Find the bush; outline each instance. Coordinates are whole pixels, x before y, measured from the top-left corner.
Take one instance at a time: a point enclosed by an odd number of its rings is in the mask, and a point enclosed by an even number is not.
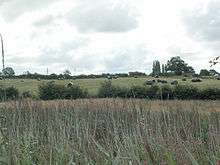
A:
[[[155,85],[152,86],[148,88],[147,87],[146,94],[147,98],[152,99],[159,99],[160,97],[160,90],[159,86]]]
[[[18,89],[17,89],[14,87],[9,87],[7,88],[0,88],[0,99],[1,101],[10,100],[14,100],[18,98],[19,94]]]
[[[173,99],[173,89],[169,86],[167,85],[163,85],[165,86],[161,86],[160,93],[161,99],[165,100],[169,99]]]
[[[45,100],[63,99],[63,94],[65,91],[65,86],[61,85],[58,85],[52,82],[48,82],[48,83],[40,85],[39,88],[39,95],[40,99]]]
[[[70,87],[67,87],[63,85],[59,85],[54,83],[55,82],[50,82],[39,86],[39,93],[40,99],[45,100],[63,99],[71,99],[84,98],[88,96],[88,94],[87,90],[84,90],[79,87],[74,85]]]
[[[33,97],[30,91],[25,91],[21,94],[21,98],[33,98]]]
[[[101,86],[98,91],[98,97],[105,98],[114,98],[116,97],[127,98],[129,93],[129,89],[128,89],[125,87],[121,87],[112,85],[112,82],[110,81],[106,81],[102,83]]]
[[[62,96],[66,99],[71,99],[84,98],[88,97],[88,91],[80,88],[81,87],[73,85],[70,87],[65,88],[64,96]]]
[[[18,89],[17,89],[14,87],[8,87],[8,89],[7,87],[5,91],[6,95],[6,99],[9,100],[14,100],[18,98],[19,94]]]
[[[200,99],[203,99],[206,100],[204,99],[209,100],[215,100],[220,99],[220,89],[218,88],[205,88],[207,89],[203,89],[200,94]]]
[[[178,85],[174,87],[174,97],[177,99],[184,99],[182,100],[189,99],[199,99],[200,92],[199,92],[198,88],[195,87],[190,85]]]
[[[147,88],[143,86],[132,86],[129,93],[129,97],[134,98],[147,98]]]

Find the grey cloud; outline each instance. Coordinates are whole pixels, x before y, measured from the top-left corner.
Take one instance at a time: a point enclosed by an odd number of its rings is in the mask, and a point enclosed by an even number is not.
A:
[[[152,60],[153,62],[154,55],[148,48],[143,45],[140,45],[136,46],[132,47],[134,48],[129,48],[121,50],[118,50],[112,53],[114,56],[114,57],[110,59],[106,59],[104,63],[105,63],[106,69],[107,71],[120,72],[126,71],[145,70],[151,68],[148,66],[152,65]]]
[[[186,26],[187,31],[196,39],[200,40],[211,41],[215,41],[220,40],[220,1],[211,1],[208,5],[206,10],[205,12],[202,8],[198,9],[192,11],[184,12],[183,21]]]
[[[65,64],[69,64],[73,61],[74,53],[71,52],[74,51],[78,51],[76,50],[87,45],[88,40],[84,39],[80,39],[76,40],[68,41],[61,43],[60,47],[52,48],[48,48],[48,47],[41,49],[41,55],[38,57],[37,62],[37,63],[44,64],[50,64],[54,63]]]
[[[119,5],[113,5],[110,1],[106,0],[107,1],[99,0],[90,1],[86,0],[82,0],[78,5],[69,12],[67,16],[68,20],[71,24],[75,25],[80,32],[125,32],[137,28],[138,24],[136,17],[129,11],[133,10],[129,7],[123,7]]]
[[[2,16],[5,20],[9,22],[13,21],[21,15],[26,12],[29,12],[46,6],[53,2],[57,1],[55,0],[21,0],[8,0],[1,3],[0,4],[0,16]]]

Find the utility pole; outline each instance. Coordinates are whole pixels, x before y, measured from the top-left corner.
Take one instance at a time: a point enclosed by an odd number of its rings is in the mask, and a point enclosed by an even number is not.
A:
[[[3,65],[2,69],[4,70],[5,69],[5,65],[4,54],[4,47],[3,38],[0,32],[1,44],[1,46],[2,50],[1,48],[2,52],[1,50],[2,54],[2,67]]]

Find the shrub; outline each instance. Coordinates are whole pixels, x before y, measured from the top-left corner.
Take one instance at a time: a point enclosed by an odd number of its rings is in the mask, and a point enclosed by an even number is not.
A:
[[[85,90],[80,88],[79,86],[73,85],[70,87],[65,88],[65,91],[63,95],[65,96],[62,96],[66,99],[71,99],[84,98],[88,97],[88,92],[85,88]]]
[[[198,89],[198,88],[195,87],[190,85],[178,85],[174,87],[174,95],[176,99],[199,99],[199,95],[200,93]]]
[[[25,91],[21,94],[21,98],[32,98],[33,97],[30,91]]]
[[[167,85],[163,85],[165,86],[161,86],[160,93],[161,99],[165,100],[169,99],[173,99],[173,89],[169,86]]]
[[[7,87],[5,91],[6,95],[6,99],[9,100],[13,100],[18,98],[19,94],[18,89],[14,87],[8,87],[8,89]]]
[[[1,101],[6,100],[6,96],[5,89],[1,87],[0,90],[0,99]]]
[[[125,87],[121,87],[113,85],[112,86],[112,82],[110,81],[106,81],[102,83],[101,86],[98,91],[98,97],[105,98],[110,98],[114,97],[112,98],[119,97],[124,98],[128,97],[129,91],[130,90]]]
[[[130,88],[129,97],[134,98],[146,98],[147,96],[147,88],[143,86],[133,86]]]
[[[160,90],[159,86],[155,85],[152,86],[146,89],[146,94],[147,98],[151,99],[155,99],[160,98]]]
[[[65,91],[65,86],[61,85],[58,85],[53,82],[48,82],[48,83],[40,85],[39,88],[39,95],[40,99],[45,100],[63,99],[63,94]]]
[[[63,86],[65,85],[60,85],[54,83],[54,82],[50,82],[39,86],[39,93],[40,99],[45,100],[63,99],[71,99],[84,98],[88,96],[88,94],[87,90],[82,89],[78,86],[72,85],[74,86],[69,87]]]
[[[203,89],[200,94],[200,99],[215,100],[220,99],[220,89],[218,88],[205,88],[207,89]]]
[[[7,88],[0,88],[0,99],[1,101],[6,100],[14,100],[18,98],[19,94],[18,89],[17,89],[14,87],[9,87]]]

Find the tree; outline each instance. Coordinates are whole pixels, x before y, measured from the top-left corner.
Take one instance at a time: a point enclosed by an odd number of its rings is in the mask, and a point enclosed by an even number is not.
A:
[[[209,71],[209,72],[211,76],[219,75],[220,73],[219,74],[216,70],[212,69]]]
[[[184,73],[191,73],[189,74],[195,73],[194,69],[186,63],[178,56],[174,57],[173,57],[169,60],[168,61],[166,66],[166,70],[167,72],[171,72],[175,74],[176,75],[182,75]]]
[[[2,70],[4,76],[11,77],[15,75],[15,73],[13,69],[14,68],[9,67],[6,67],[6,68]]]
[[[161,71],[160,62],[157,60],[153,62],[153,66],[152,73],[155,77],[155,75],[160,75],[161,73]]]
[[[63,73],[63,74],[66,79],[70,79],[71,77],[71,72],[69,70],[65,70]]]
[[[66,70],[62,73],[65,75],[70,76],[71,74],[72,73],[68,70]]]
[[[201,69],[200,72],[200,74],[198,75],[203,76],[210,76],[210,72],[206,69]]]
[[[164,76],[165,72],[165,66],[166,65],[162,64],[162,73]]]

